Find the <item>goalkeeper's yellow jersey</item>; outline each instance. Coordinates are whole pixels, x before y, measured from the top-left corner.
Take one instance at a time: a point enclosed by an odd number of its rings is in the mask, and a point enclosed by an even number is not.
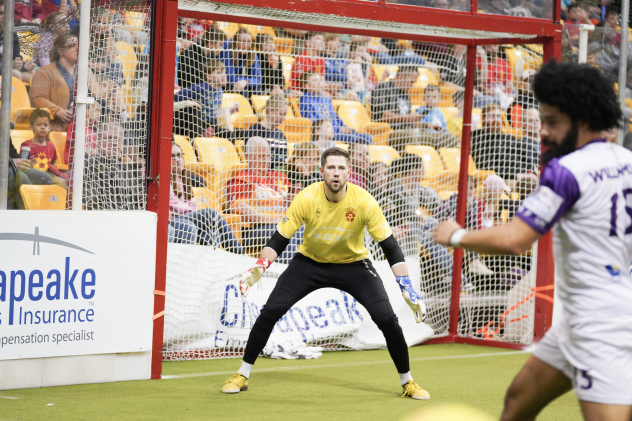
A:
[[[343,199],[337,203],[332,203],[327,200],[324,191],[324,182],[317,182],[304,189],[295,197],[277,229],[284,237],[290,239],[301,226],[305,223],[305,228],[302,245],[297,249],[300,253],[318,262],[325,263],[349,263],[367,258],[368,252],[364,244],[364,237],[365,227],[376,242],[380,242],[391,236],[392,232],[376,200],[365,190],[351,183],[346,184],[347,190]]]

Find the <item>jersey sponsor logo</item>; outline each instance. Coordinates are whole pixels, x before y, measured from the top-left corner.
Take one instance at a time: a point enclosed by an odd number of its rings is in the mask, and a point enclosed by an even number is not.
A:
[[[355,218],[357,212],[355,208],[351,207],[345,209],[345,218],[347,221],[348,222],[353,222]]]
[[[289,221],[288,217],[286,216],[284,216],[280,223],[281,225],[284,224]]]
[[[615,179],[627,174],[632,174],[632,165],[627,164],[617,167],[613,166],[600,169],[594,172],[589,172],[589,174],[593,179],[594,182],[598,182],[603,181],[604,178],[609,179]]]
[[[319,240],[328,244],[334,245],[341,241],[346,241],[356,237],[357,231],[347,230],[337,227],[324,227],[322,228],[316,228],[310,232],[307,237],[315,240]],[[316,232],[319,230],[338,230],[341,234],[335,234],[324,232]]]
[[[520,212],[525,210],[536,217],[536,222],[543,226],[552,221],[560,207],[563,203],[564,199],[547,186],[540,186],[533,195],[524,200],[519,211]]]
[[[612,278],[612,280],[616,282],[621,281],[621,274],[620,267],[617,265],[613,265],[609,264],[604,266]]]

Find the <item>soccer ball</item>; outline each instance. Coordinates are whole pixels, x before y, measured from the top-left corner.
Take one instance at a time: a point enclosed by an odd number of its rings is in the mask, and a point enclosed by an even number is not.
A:
[[[405,421],[495,421],[492,417],[481,410],[460,404],[446,404],[418,411],[411,416],[405,419]]]

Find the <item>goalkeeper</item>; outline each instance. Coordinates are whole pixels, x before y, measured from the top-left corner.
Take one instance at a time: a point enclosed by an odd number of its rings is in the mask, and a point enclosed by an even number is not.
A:
[[[227,380],[222,389],[222,393],[238,393],[248,389],[247,381],[252,367],[267,341],[275,324],[294,304],[313,291],[329,287],[342,290],[352,295],[363,305],[384,335],[388,349],[397,369],[403,389],[402,397],[425,400],[430,398],[429,393],[417,385],[410,373],[407,343],[380,278],[367,256],[368,252],[364,245],[365,226],[374,240],[381,246],[405,298],[419,324],[426,318],[425,303],[412,287],[404,257],[379,206],[373,197],[363,189],[346,182],[349,174],[349,153],[338,147],[328,149],[322,154],[320,171],[324,181],[312,184],[299,193],[292,202],[285,216],[261,253],[256,265],[242,276],[239,289],[244,297],[272,263],[283,251],[296,231],[305,224],[303,242],[294,258],[278,280],[250,333],[239,372]]]

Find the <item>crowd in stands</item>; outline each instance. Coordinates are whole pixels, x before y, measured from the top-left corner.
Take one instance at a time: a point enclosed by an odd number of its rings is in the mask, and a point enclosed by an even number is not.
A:
[[[374,193],[407,256],[426,251],[446,283],[451,276],[452,258],[447,249],[432,242],[429,233],[439,219],[455,216],[458,163],[449,160],[459,151],[463,122],[465,48],[460,45],[413,43],[402,40],[312,32],[179,18],[176,64],[169,237],[172,243],[210,245],[236,253],[257,253],[271,235],[292,199],[305,187],[320,180],[319,157],[325,149],[339,145],[349,151],[351,163],[349,181]],[[88,84],[93,103],[88,106],[86,123],[85,190],[84,206],[88,209],[135,209],[141,204],[144,191],[146,128],[149,77],[149,45],[147,23],[129,25],[127,14],[105,10],[94,18],[91,34]],[[517,73],[507,46],[489,45],[477,49],[471,148],[472,172],[468,194],[468,226],[486,227],[508,221],[520,201],[536,187],[540,168],[539,116],[531,85],[538,63]],[[72,159],[78,30],[76,4],[71,0],[64,0],[47,14],[34,7],[30,14],[23,8],[20,17],[40,30],[31,58],[22,57],[18,36],[14,37],[14,78],[28,87],[31,110],[29,124],[34,136],[11,150],[13,207],[22,207],[18,188],[24,184],[56,185],[66,189],[73,177],[66,170]],[[479,275],[493,274],[478,255],[467,256],[467,270]],[[299,230],[279,261],[286,262],[294,255],[304,233]],[[51,133],[68,133],[64,149],[49,141]],[[565,10],[573,17],[585,6],[568,5]],[[532,7],[515,1],[505,7],[524,8]],[[540,12],[548,7],[545,0],[534,3]],[[495,1],[478,3],[491,8]],[[614,15],[604,12],[604,23]]]

